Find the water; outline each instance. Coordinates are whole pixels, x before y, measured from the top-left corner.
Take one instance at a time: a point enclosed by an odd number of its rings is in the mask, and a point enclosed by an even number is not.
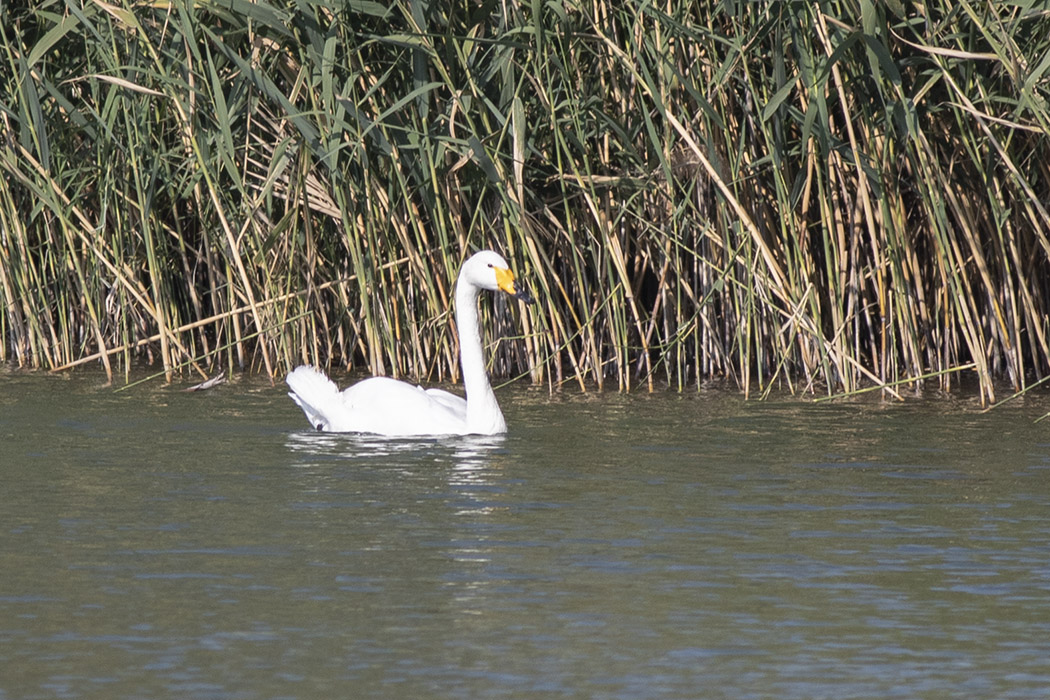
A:
[[[0,564],[0,699],[67,698],[929,698],[1029,698],[1050,696],[1050,442],[1047,423],[1032,422],[1050,408],[1046,398],[1027,398],[984,415],[965,400],[815,404],[792,400],[747,403],[734,394],[559,396],[524,389],[500,393],[512,432],[505,438],[396,442],[313,433],[281,389],[243,379],[202,394],[149,385],[115,395],[90,373],[64,377],[0,374]]]

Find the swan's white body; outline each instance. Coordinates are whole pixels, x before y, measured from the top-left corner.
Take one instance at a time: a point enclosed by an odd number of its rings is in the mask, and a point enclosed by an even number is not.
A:
[[[496,434],[506,432],[506,424],[486,372],[477,312],[477,298],[481,289],[500,290],[529,302],[532,298],[516,283],[505,259],[491,251],[482,251],[471,257],[462,267],[456,284],[455,307],[460,343],[460,356],[466,399],[439,389],[427,389],[388,377],[371,377],[342,391],[323,373],[311,366],[300,366],[291,372],[286,380],[292,391],[288,394],[303,410],[313,427],[321,431],[370,433],[389,436]]]

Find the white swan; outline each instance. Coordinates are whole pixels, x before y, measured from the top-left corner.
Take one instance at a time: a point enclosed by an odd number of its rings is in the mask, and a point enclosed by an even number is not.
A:
[[[455,291],[455,308],[460,344],[460,356],[466,399],[439,389],[427,389],[388,377],[374,377],[363,380],[342,391],[323,373],[309,365],[297,367],[285,378],[291,390],[288,394],[303,410],[312,425],[319,431],[372,433],[389,436],[496,434],[506,432],[506,424],[486,372],[477,312],[477,298],[481,290],[501,291],[531,304],[533,299],[515,278],[504,258],[492,251],[480,251],[466,261],[460,271]]]

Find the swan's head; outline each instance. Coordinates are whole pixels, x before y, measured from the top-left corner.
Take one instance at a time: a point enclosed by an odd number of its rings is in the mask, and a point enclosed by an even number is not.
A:
[[[516,279],[507,262],[503,257],[491,250],[485,250],[477,253],[467,260],[464,264],[460,274],[460,279],[478,288],[493,291],[501,290],[511,296],[531,304],[534,300],[521,282]]]

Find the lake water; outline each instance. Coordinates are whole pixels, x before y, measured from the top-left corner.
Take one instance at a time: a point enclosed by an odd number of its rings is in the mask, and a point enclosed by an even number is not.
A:
[[[115,393],[91,373],[58,376],[0,373],[0,700],[44,698],[836,698],[1030,698],[1050,696],[1050,422],[1033,422],[1050,409],[1046,396],[1019,400],[984,415],[970,401],[948,398],[882,404],[876,397],[823,405],[795,399],[747,402],[734,393],[593,396],[510,388],[499,393],[511,430],[505,438],[390,441],[314,433],[280,387],[244,378],[200,394],[154,384]]]

